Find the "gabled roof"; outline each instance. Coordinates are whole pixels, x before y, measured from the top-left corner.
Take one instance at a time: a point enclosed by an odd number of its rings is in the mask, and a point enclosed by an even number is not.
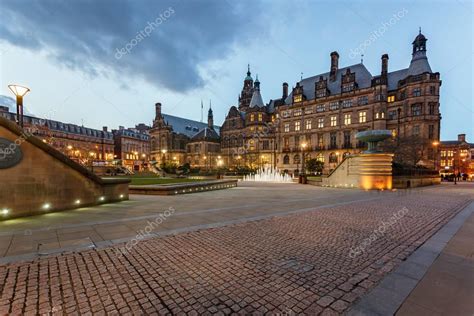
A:
[[[215,130],[208,127],[206,127],[200,131],[193,136],[192,136],[191,140],[194,141],[205,140],[210,141],[214,141],[218,142],[219,140],[219,136]]]
[[[259,89],[255,89],[252,96],[249,107],[251,108],[255,107],[259,107],[260,108],[265,106]]]
[[[201,130],[207,127],[207,123],[200,122],[167,114],[162,114],[165,122],[172,126],[174,132],[179,134],[183,134],[191,138],[192,137]],[[220,128],[219,126],[214,126],[214,130],[219,134]]]
[[[339,69],[336,74],[336,80],[331,81],[329,77],[330,73],[328,72],[310,77],[304,79],[299,82],[302,87],[303,85],[304,94],[308,100],[315,99],[315,84],[320,78],[322,75],[323,80],[327,79],[328,87],[327,87],[332,95],[341,93],[341,87],[342,75],[345,74],[347,69],[350,69],[351,72],[355,73],[355,79],[359,89],[367,88],[371,86],[372,75],[363,64],[360,63]],[[292,92],[286,99],[285,104],[292,104]]]

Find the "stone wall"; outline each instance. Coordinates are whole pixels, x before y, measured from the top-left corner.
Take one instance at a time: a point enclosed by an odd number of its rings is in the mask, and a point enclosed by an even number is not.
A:
[[[396,176],[394,177],[393,178],[393,187],[399,189],[404,189],[425,186],[441,184],[441,180],[440,176]]]
[[[322,179],[322,185],[325,186],[336,187],[359,188],[368,190],[373,189],[392,189],[392,162],[393,154],[375,153],[372,154],[361,154],[349,156],[340,164],[326,177]]]
[[[23,158],[19,163],[9,168],[0,169],[0,220],[20,216],[42,214],[48,212],[75,208],[110,202],[119,201],[128,199],[128,180],[104,180],[98,177],[80,165],[72,161],[62,154],[33,136],[22,136],[22,131],[13,123],[0,117],[0,138],[19,143]]]

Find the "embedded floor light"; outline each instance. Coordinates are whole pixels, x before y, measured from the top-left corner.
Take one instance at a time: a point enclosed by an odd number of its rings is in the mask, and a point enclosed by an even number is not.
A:
[[[24,86],[13,84],[9,85],[8,84],[8,88],[14,93],[16,97],[17,109],[17,116],[16,118],[17,124],[23,128],[24,125],[23,120],[23,96],[27,94],[30,90],[30,89]]]
[[[42,208],[45,210],[47,210],[51,208],[51,204],[49,203],[45,203]]]
[[[99,198],[100,201],[104,201],[105,199],[105,197],[103,196]]]
[[[6,215],[8,215],[10,211],[8,211],[10,210],[5,208],[1,210],[1,214],[5,216]]]
[[[81,203],[81,199],[80,201],[79,199],[75,201],[75,204],[78,205]]]

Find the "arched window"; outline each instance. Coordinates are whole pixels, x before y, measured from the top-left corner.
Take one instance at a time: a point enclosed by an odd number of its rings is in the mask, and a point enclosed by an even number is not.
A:
[[[288,155],[285,155],[283,159],[283,164],[287,165],[287,164],[291,163],[288,161],[290,160]]]
[[[338,159],[336,153],[332,152],[331,154],[330,152],[329,159],[329,163],[337,163],[338,161]]]
[[[301,155],[298,154],[294,155],[293,160],[293,161],[295,164],[299,164],[300,162],[300,156]]]

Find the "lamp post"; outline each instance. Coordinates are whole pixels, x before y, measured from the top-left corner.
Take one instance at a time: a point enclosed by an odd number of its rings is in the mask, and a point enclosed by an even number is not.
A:
[[[19,85],[12,84],[7,87],[14,93],[16,97],[17,109],[17,115],[16,120],[18,125],[22,128],[24,127],[23,116],[23,96],[27,94],[30,90],[29,88]]]
[[[161,150],[162,154],[162,163],[165,164],[166,162],[166,156],[167,150],[165,149],[163,149]]]
[[[457,150],[454,150],[453,165],[454,181],[454,185],[457,185],[457,181],[456,166],[456,158]]]
[[[437,165],[438,150],[437,148],[439,144],[439,141],[434,141],[432,144],[435,150],[434,151],[434,169],[437,170],[438,170]]]
[[[302,174],[304,177],[305,173],[305,149],[307,148],[307,144],[308,143],[304,142],[301,144],[302,158]]]

